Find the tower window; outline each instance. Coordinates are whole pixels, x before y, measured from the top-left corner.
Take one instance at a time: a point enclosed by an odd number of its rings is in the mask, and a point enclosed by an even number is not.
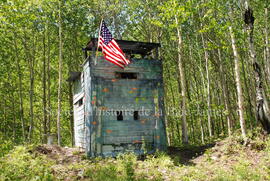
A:
[[[134,119],[135,120],[139,120],[139,111],[134,111],[133,115]]]
[[[119,79],[137,79],[137,73],[127,72],[116,72],[115,75],[116,78]]]
[[[123,115],[122,111],[118,111],[116,112],[117,114],[117,119],[118,121],[122,121],[123,119]]]
[[[80,99],[76,102],[76,105],[79,107],[83,105],[83,98],[82,98]]]

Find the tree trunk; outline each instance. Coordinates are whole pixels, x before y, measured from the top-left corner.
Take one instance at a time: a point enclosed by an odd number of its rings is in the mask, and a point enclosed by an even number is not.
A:
[[[254,90],[253,81],[247,81],[252,79],[253,78],[248,79],[246,73],[247,72],[249,72],[249,68],[248,70],[245,70],[245,65],[244,61],[245,62],[244,58],[241,59],[242,67],[243,76],[244,86],[244,90],[246,90],[247,97],[248,107],[246,110],[246,113],[249,118],[249,125],[252,130],[253,128],[252,120],[255,120],[252,118],[254,118],[252,102],[252,97],[254,97],[253,95],[254,91],[252,90]],[[247,67],[250,68],[250,66]]]
[[[196,95],[197,100],[198,100],[196,104],[197,106],[197,116],[199,119],[200,126],[201,136],[201,140],[202,144],[205,144],[205,136],[204,136],[205,134],[203,126],[202,114],[203,112],[200,107],[200,103],[199,101],[201,96],[201,102],[204,102],[204,97],[201,93],[200,95],[199,86],[198,87],[199,83],[196,80],[196,76],[194,79],[195,81],[196,91],[197,97]],[[194,75],[195,77],[195,74]]]
[[[172,144],[173,130],[171,131],[167,130],[170,128],[171,129],[170,123],[171,123],[168,118],[169,116],[167,112],[166,111],[165,118],[165,123],[167,135],[167,140],[168,146],[171,146]],[[168,107],[169,100],[168,97],[168,85],[164,83],[164,93],[165,107]],[[168,72],[165,65],[167,63],[163,62],[162,76],[165,77],[165,72]],[[161,59],[162,60],[163,60],[162,56]],[[160,44],[160,41],[159,42]]]
[[[224,102],[226,113],[227,111],[226,120],[227,118],[228,135],[231,136],[232,130],[232,120],[231,111],[231,107],[229,103],[229,96],[227,83],[225,79],[225,75],[226,77],[224,70],[221,56],[221,52],[219,48],[218,50],[218,56],[219,74],[222,86],[222,90]]]
[[[69,99],[70,113],[69,117],[70,121],[70,127],[71,141],[73,147],[74,145],[74,124],[73,109],[73,100],[72,87],[72,83],[69,83]]]
[[[181,107],[182,115],[182,141],[184,144],[188,144],[188,133],[187,128],[186,111],[186,92],[185,77],[183,65],[182,54],[182,46],[183,48],[182,41],[181,28],[178,22],[178,20],[177,16],[175,16],[175,20],[177,27],[178,45],[178,67],[180,76],[181,86],[182,105]]]
[[[269,134],[270,132],[270,113],[268,103],[266,99],[265,98],[262,81],[261,78],[261,70],[259,65],[255,62],[254,65],[255,76],[256,82],[256,103],[257,101],[256,110],[256,115],[257,119],[261,122],[262,125],[264,130]]]
[[[59,70],[58,68],[59,72],[58,87],[58,103],[57,120],[57,132],[58,144],[60,147],[61,143],[61,135],[60,131],[61,115],[61,107],[62,95],[61,91],[62,87],[62,28],[61,11],[61,0],[59,0]]]
[[[201,93],[202,91],[201,98],[202,101],[204,104],[205,100],[205,88],[206,90],[204,75],[202,68],[202,61],[200,53],[198,53],[199,59],[199,63],[198,68],[200,73],[202,84],[202,88]],[[205,140],[204,137],[205,137],[205,133],[208,131],[205,131],[204,126],[203,122],[204,124],[204,122],[202,118],[200,116],[201,124],[201,132],[202,130],[201,134],[203,134],[200,136],[203,136],[203,140]],[[200,48],[198,42],[199,42],[199,38],[200,37],[196,36],[196,47],[199,49]],[[199,87],[197,91],[198,93],[199,91]],[[201,113],[203,113],[203,112],[199,112],[201,116]],[[198,96],[198,101],[199,99],[199,94]],[[199,104],[198,106],[200,107]]]
[[[266,6],[265,11],[265,58],[266,72],[267,72],[266,76],[269,84],[270,84],[270,56],[269,43],[268,28],[268,9]]]
[[[170,126],[172,130],[172,139],[171,137],[172,143],[175,141],[174,130],[176,127],[176,132],[177,136],[178,137],[175,137],[180,139],[181,135],[180,137],[180,131],[178,121],[176,122],[176,126],[174,126],[174,119],[170,120]],[[172,85],[170,81],[168,81],[169,86],[171,94],[172,94],[172,105],[175,109],[177,107],[175,97],[174,91]],[[165,70],[168,74],[168,80],[172,80],[170,75],[170,71],[168,67],[167,67],[165,63],[163,64],[165,69]],[[173,112],[171,117],[174,117],[172,118],[176,117],[176,114],[174,113]]]
[[[45,37],[45,33],[44,31],[43,40],[43,81],[42,79],[43,85],[43,99],[42,97],[43,103],[43,143],[46,143],[47,141],[47,107],[46,90],[46,46]]]
[[[12,120],[13,118],[12,127],[12,133],[13,141],[16,142],[16,117],[15,102],[14,97],[14,93],[13,91],[10,95],[11,102],[12,106]]]
[[[17,70],[19,82],[19,94],[20,110],[20,119],[22,130],[22,134],[23,140],[24,142],[26,138],[25,131],[25,126],[24,111],[23,102],[22,85],[22,77],[20,61],[19,56],[17,42],[17,38],[15,32],[14,34],[14,45],[16,57],[15,56],[16,62]]]
[[[203,124],[202,119],[200,115],[201,111],[200,109],[200,105],[198,101],[200,100],[199,91],[199,89],[196,76],[197,69],[195,70],[196,67],[192,66],[193,68],[193,74],[195,82],[195,88],[197,95],[197,104],[196,102],[197,108],[197,114],[195,114],[195,118],[199,118],[199,123],[201,135],[199,136],[201,136],[201,140],[202,144],[205,144],[204,139],[205,139],[204,136]],[[194,61],[192,48],[190,44],[189,49],[189,54],[191,62],[193,62]],[[204,82],[203,85],[204,87]],[[191,41],[190,42],[191,44]],[[198,67],[199,69],[199,66]]]
[[[169,117],[167,113],[165,116],[165,122],[167,134],[167,138],[168,146],[171,146],[172,144],[173,131],[169,129],[171,129],[172,128],[170,124],[170,121],[167,120],[171,120],[167,118]],[[168,87],[165,83],[164,85],[164,93],[165,107],[168,107],[169,103],[168,88]],[[163,65],[164,67],[164,62]],[[164,73],[163,76],[164,78]]]
[[[238,104],[238,109],[239,113],[240,123],[241,128],[242,136],[246,142],[247,139],[246,132],[246,126],[244,118],[244,103],[242,89],[240,75],[240,65],[238,52],[236,46],[234,35],[233,31],[232,26],[229,26],[229,30],[231,38],[231,42],[233,51],[235,66],[235,74],[237,90]]]
[[[206,67],[206,71],[207,87],[207,116],[208,122],[209,136],[212,137],[213,135],[212,123],[211,116],[211,98],[210,85],[209,70],[208,65],[209,67],[209,58],[208,51],[207,53],[204,37],[202,33],[201,35],[203,46],[205,59]]]
[[[29,76],[30,80],[29,99],[29,103],[30,109],[29,113],[30,115],[30,123],[28,133],[28,140],[31,144],[33,131],[34,129],[34,116],[33,107],[34,89],[34,69],[35,45],[35,37],[33,37],[33,45],[31,45],[32,54],[28,47],[26,40],[28,39],[27,34],[27,32],[24,32],[24,36],[23,43],[26,55],[28,61],[28,65],[30,74]]]
[[[30,60],[29,64],[30,74],[30,94],[29,98],[30,106],[30,124],[28,138],[28,139],[31,144],[32,135],[34,127],[34,120],[33,105],[34,89],[34,73],[33,60]]]
[[[48,101],[47,102],[47,131],[49,135],[51,132],[51,99],[50,101],[51,97],[50,86],[51,86],[50,69],[50,40],[49,31],[47,31],[48,45],[47,51],[48,49],[47,58],[48,58],[47,61],[47,66],[46,70],[47,74],[47,96],[46,96]]]
[[[4,121],[3,119],[4,123],[3,129],[4,131],[4,135],[6,138],[7,134],[7,106],[6,99],[2,100],[4,101],[3,114],[4,112]]]
[[[268,133],[270,133],[270,115],[269,106],[265,95],[262,81],[261,70],[260,66],[257,61],[256,56],[256,52],[255,52],[253,36],[254,28],[254,18],[252,9],[249,6],[247,1],[245,1],[245,15],[244,20],[246,25],[246,29],[248,34],[249,46],[249,51],[255,74],[256,90],[256,114],[257,120],[258,120],[262,123],[264,130]]]

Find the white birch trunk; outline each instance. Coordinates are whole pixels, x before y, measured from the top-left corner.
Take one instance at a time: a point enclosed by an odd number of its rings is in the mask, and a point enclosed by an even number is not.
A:
[[[233,51],[235,66],[235,74],[237,90],[238,104],[238,109],[239,113],[240,123],[241,128],[242,136],[246,142],[247,139],[246,130],[246,126],[244,116],[244,107],[243,103],[244,103],[243,97],[242,86],[241,87],[240,72],[239,57],[236,46],[233,30],[231,26],[229,26],[229,30],[231,38],[231,42]]]
[[[207,118],[208,122],[209,136],[212,137],[213,135],[212,125],[211,114],[211,98],[210,85],[209,68],[209,57],[208,53],[206,49],[205,42],[203,34],[201,34],[202,41],[204,50],[205,61],[206,67],[205,66],[206,70],[207,87]]]
[[[58,104],[57,121],[57,132],[58,144],[60,147],[61,143],[61,128],[60,130],[61,122],[61,105],[62,95],[61,91],[62,85],[62,33],[61,10],[61,0],[59,0],[59,71],[58,88]]]
[[[184,144],[188,144],[188,133],[187,128],[186,111],[186,88],[185,79],[185,75],[183,67],[182,52],[182,41],[181,28],[179,24],[177,16],[175,16],[175,20],[177,27],[178,45],[178,65],[180,77],[181,84],[181,88],[182,106],[182,127],[182,141]]]

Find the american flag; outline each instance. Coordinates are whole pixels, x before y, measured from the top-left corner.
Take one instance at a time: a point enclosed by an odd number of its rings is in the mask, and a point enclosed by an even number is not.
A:
[[[112,36],[104,21],[102,21],[101,24],[99,35],[98,43],[98,47],[101,47],[102,49],[102,53],[103,53],[106,60],[122,68],[123,68],[130,63],[130,59],[129,61],[125,56],[123,52],[117,43]]]

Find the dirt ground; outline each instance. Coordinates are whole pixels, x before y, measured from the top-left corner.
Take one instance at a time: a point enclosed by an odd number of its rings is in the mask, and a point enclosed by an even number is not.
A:
[[[49,158],[56,161],[57,164],[67,164],[76,163],[82,161],[83,156],[85,153],[83,150],[83,149],[78,148],[62,147],[55,145],[40,145],[36,147],[34,151],[38,152],[38,153],[46,155]]]
[[[189,165],[194,165],[194,164],[193,160],[199,157],[204,154],[204,153],[207,149],[211,148],[216,145],[214,144],[210,144],[202,146],[198,146],[182,147],[184,148],[178,147],[168,147],[168,154],[172,157],[178,156],[180,164]]]
[[[248,160],[251,167],[256,169],[262,160],[267,157],[267,152],[263,151],[264,147],[257,143],[252,143],[252,142],[245,146],[242,145],[232,140],[229,139],[221,141],[215,143],[202,146],[171,147],[168,147],[168,154],[173,160],[177,160],[178,164],[174,166],[180,165],[189,166],[199,168],[203,168],[207,174],[211,175],[215,169],[221,167],[225,170],[229,172],[233,172],[235,165],[241,160]],[[64,175],[65,181],[71,180],[75,175],[77,179],[82,179],[84,170],[80,169],[72,168],[72,164],[73,165],[84,163],[85,159],[85,154],[84,150],[78,148],[60,147],[56,145],[41,145],[36,147],[33,151],[33,153],[41,154],[56,162],[52,169],[53,169],[54,175]],[[143,158],[141,161],[143,162]]]

